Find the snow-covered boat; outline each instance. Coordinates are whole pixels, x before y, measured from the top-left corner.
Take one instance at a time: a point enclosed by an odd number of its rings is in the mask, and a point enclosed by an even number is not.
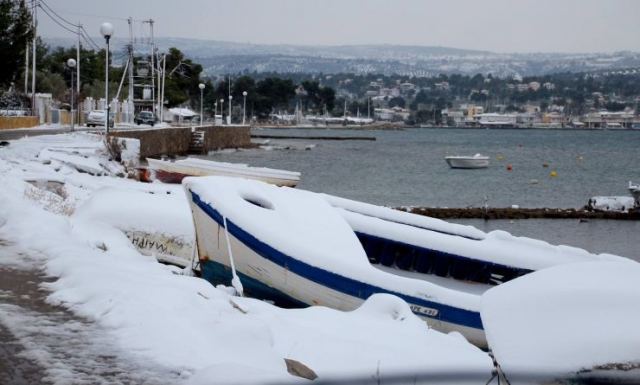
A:
[[[476,154],[473,156],[446,156],[445,160],[451,168],[474,169],[481,168],[485,168],[489,166],[489,157],[480,154]]]
[[[281,186],[295,187],[299,183],[301,174],[297,172],[269,168],[253,167],[243,164],[210,161],[202,159],[189,157],[189,158],[172,161],[169,161],[147,158],[149,168],[153,170],[157,179],[165,183],[181,183],[182,179],[188,176],[228,176],[259,180],[264,182]]]
[[[635,205],[636,207],[640,207],[640,184],[633,184],[630,180],[628,187],[629,192],[630,192],[634,199]]]
[[[245,293],[255,297],[268,299],[285,306],[321,305],[343,310],[353,310],[374,293],[393,294],[405,300],[415,314],[423,318],[432,327],[443,332],[458,331],[477,346],[487,346],[480,314],[480,298],[484,292],[495,285],[539,269],[565,263],[617,258],[612,256],[590,254],[583,250],[562,246],[553,246],[541,241],[514,237],[498,230],[488,234],[474,228],[327,195],[269,185],[254,181],[217,177],[206,178],[187,178],[184,182],[195,224],[198,255],[202,276],[214,284],[232,284],[234,275],[239,277]]]

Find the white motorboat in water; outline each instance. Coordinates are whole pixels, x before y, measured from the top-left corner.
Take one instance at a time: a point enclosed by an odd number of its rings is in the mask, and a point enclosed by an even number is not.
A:
[[[484,156],[480,154],[476,154],[473,156],[446,156],[445,159],[448,165],[452,168],[471,169],[486,168],[489,166],[489,162],[490,158],[488,156]]]
[[[630,180],[629,182],[628,189],[632,196],[633,196],[635,204],[636,207],[640,207],[640,185],[636,184],[635,186]]]
[[[374,293],[394,294],[406,301],[416,315],[424,319],[431,327],[444,332],[458,331],[474,344],[486,348],[486,341],[480,316],[481,295],[490,288],[535,270],[566,263],[614,259],[619,257],[591,254],[583,250],[562,246],[552,246],[545,242],[515,237],[501,231],[486,233],[472,227],[448,223],[440,220],[322,194],[270,185],[256,181],[222,177],[186,178],[183,182],[191,208],[196,232],[198,261],[202,277],[215,284],[235,285],[240,280],[242,292],[254,297],[268,299],[282,306],[300,306],[321,305],[343,310],[353,310]]]
[[[228,176],[259,180],[264,182],[281,186],[295,187],[299,183],[301,174],[297,172],[269,168],[257,167],[252,167],[245,164],[218,162],[202,159],[189,157],[189,158],[172,161],[169,161],[147,158],[148,165],[154,172],[157,179],[165,183],[181,183],[182,179],[188,176]]]

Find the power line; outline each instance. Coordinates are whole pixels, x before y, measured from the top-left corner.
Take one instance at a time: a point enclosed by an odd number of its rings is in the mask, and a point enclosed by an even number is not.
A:
[[[47,14],[52,21],[62,28],[70,32],[70,33],[77,34],[77,32],[72,30],[66,26],[61,23],[50,14],[48,12],[45,8],[41,7],[39,8],[46,14]]]
[[[80,26],[71,22],[70,22],[61,16],[56,12],[43,0],[39,0],[40,4],[44,5],[45,7],[61,20],[66,23],[73,27],[77,28]],[[41,5],[40,8],[42,9]]]
[[[80,26],[80,33],[84,40],[90,45],[99,50],[101,48],[100,47],[89,35],[83,26]]]

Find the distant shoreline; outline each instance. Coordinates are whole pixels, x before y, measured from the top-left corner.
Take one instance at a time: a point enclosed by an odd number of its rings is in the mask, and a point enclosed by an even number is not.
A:
[[[300,129],[323,130],[331,129],[338,130],[386,130],[423,129],[434,129],[441,130],[448,129],[471,130],[536,130],[559,131],[618,131],[622,132],[635,131],[640,132],[640,129],[628,128],[613,128],[559,127],[542,127],[538,126],[528,127],[489,127],[467,126],[460,127],[452,126],[434,126],[416,125],[394,124],[366,125],[275,125],[254,125],[251,129]]]

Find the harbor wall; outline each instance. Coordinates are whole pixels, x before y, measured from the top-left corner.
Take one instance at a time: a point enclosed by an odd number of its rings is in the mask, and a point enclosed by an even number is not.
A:
[[[37,126],[40,124],[38,116],[0,116],[0,130],[5,129],[29,128]]]
[[[205,152],[227,148],[236,148],[251,147],[251,139],[250,126],[246,125],[244,126],[208,126],[198,127],[196,130],[204,132],[203,146]]]
[[[158,128],[131,130],[130,129],[122,130],[114,129],[110,131],[110,136],[124,138],[131,138],[140,140],[140,158],[153,157],[158,157],[164,155],[170,156],[188,154],[191,138],[191,127],[178,127],[176,128]]]
[[[196,152],[203,153],[214,150],[228,148],[251,147],[250,126],[203,126],[201,127],[174,127],[139,129],[112,129],[110,135],[114,137],[139,139],[140,143],[140,158],[184,155],[193,152],[192,139],[192,130],[204,133],[203,142]]]

